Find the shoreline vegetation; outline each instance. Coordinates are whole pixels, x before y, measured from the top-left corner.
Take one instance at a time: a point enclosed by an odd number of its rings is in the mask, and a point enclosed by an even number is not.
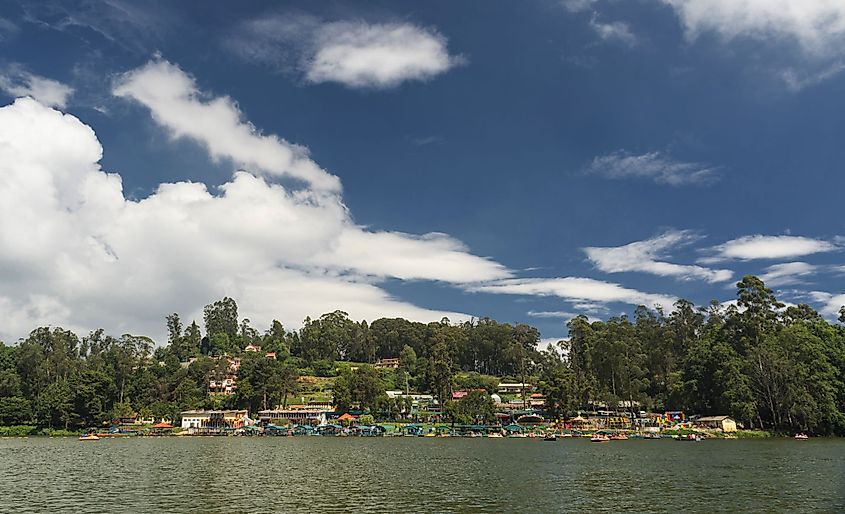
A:
[[[102,438],[167,437],[242,437],[269,436],[269,432],[234,432],[227,434],[220,433],[216,434],[191,433],[178,427],[165,431],[152,431],[150,425],[140,427],[133,432],[94,432],[90,429],[70,430],[43,428],[34,425],[0,426],[0,438],[55,437],[77,438],[82,435],[95,433]],[[425,435],[434,433],[441,437],[491,437],[490,433],[496,434],[508,432],[500,426],[489,427],[493,429],[483,434],[467,430],[461,433],[458,428],[449,427],[448,431],[444,430],[445,425],[408,423],[404,425],[420,427],[420,433],[411,435],[406,427],[394,423],[390,425],[391,430],[377,436],[355,434],[362,437],[432,437]],[[740,430],[728,433],[718,430],[683,429],[679,430],[667,429],[659,433],[661,439],[671,439],[697,434],[709,439],[766,439],[783,438],[792,439],[792,436],[761,430]],[[648,438],[648,432],[639,432],[628,430],[609,431],[605,430],[584,431],[574,430],[556,431],[547,426],[523,427],[522,435],[503,436],[505,437],[541,439],[550,435],[567,438],[589,438],[598,433],[623,434],[631,438]],[[296,434],[292,425],[289,433],[284,436],[312,436],[318,434]],[[349,432],[333,434],[331,436],[349,437],[355,430],[354,425]]]
[[[629,318],[627,314],[597,322],[580,315],[568,321],[569,338],[541,350],[539,330],[528,325],[501,323],[487,317],[457,324],[446,319],[425,324],[399,318],[354,322],[341,310],[305,320],[300,330],[288,330],[275,320],[263,333],[238,316],[237,304],[229,297],[205,306],[201,325],[194,319],[185,326],[177,313],[166,317],[168,340],[159,345],[146,336],[126,334],[116,337],[97,329],[82,337],[58,327],[39,327],[13,345],[0,344],[0,436],[76,436],[83,432],[139,433],[135,428],[175,426],[171,430],[157,429],[156,436],[181,432],[184,414],[233,411],[253,413],[255,419],[226,427],[294,427],[294,416],[308,416],[308,423],[332,425],[345,416],[361,426],[495,426],[545,425],[547,434],[585,433],[670,434],[692,430],[715,437],[766,437],[776,435],[845,436],[845,306],[837,323],[829,322],[808,305],[783,305],[758,277],[746,276],[737,284],[737,302],[698,307],[682,299],[669,308],[639,306]],[[191,429],[219,422],[206,417]]]

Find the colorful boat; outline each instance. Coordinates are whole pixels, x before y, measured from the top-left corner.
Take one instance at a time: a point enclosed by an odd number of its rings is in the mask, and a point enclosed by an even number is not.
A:
[[[78,438],[81,441],[93,441],[101,439],[96,434],[92,433],[88,433],[88,434],[83,435]]]
[[[611,440],[615,440],[613,441],[620,440],[627,440],[629,439],[627,435],[619,433],[615,434],[613,434],[608,438]]]
[[[703,440],[702,436],[698,434],[689,434],[685,435],[680,435],[675,439],[679,441],[694,442],[699,442]]]

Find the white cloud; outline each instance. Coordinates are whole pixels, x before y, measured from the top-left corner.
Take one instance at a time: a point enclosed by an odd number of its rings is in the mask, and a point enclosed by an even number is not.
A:
[[[779,74],[789,90],[793,92],[799,92],[808,87],[814,86],[823,82],[845,71],[845,62],[837,61],[825,67],[820,71],[809,72],[793,69],[788,69]]]
[[[55,323],[80,331],[101,326],[114,333],[134,332],[160,336],[163,331],[162,316],[174,311],[199,320],[203,304],[226,295],[237,298],[243,314],[262,327],[275,317],[290,327],[298,327],[305,317],[341,308],[357,319],[397,315],[417,320],[466,319],[461,313],[421,308],[394,298],[377,284],[387,279],[432,280],[458,284],[505,279],[512,274],[502,265],[470,253],[459,242],[442,234],[415,235],[371,231],[353,222],[339,194],[317,188],[292,190],[248,172],[238,172],[213,195],[204,184],[187,182],[163,183],[149,197],[136,201],[124,197],[120,175],[103,172],[98,164],[103,151],[93,130],[76,119],[25,97],[0,110],[0,249],[0,319],[4,320],[0,336],[15,339],[41,323]],[[153,63],[125,76],[117,92],[138,99],[150,108],[155,119],[173,133],[190,135],[217,156],[282,171],[297,163],[282,139],[262,135],[242,120],[231,99],[205,97],[190,78],[172,64]],[[305,175],[324,186],[325,176]],[[277,154],[284,165],[272,162]]]
[[[20,97],[29,96],[46,105],[62,108],[66,106],[68,98],[73,92],[72,88],[60,82],[31,73],[19,66],[13,65],[0,72],[0,89],[12,96]]]
[[[563,341],[566,341],[570,338],[566,337],[558,337],[556,338],[542,338],[539,342],[537,346],[537,351],[548,351],[550,347],[556,349],[554,350],[561,351],[557,344]]]
[[[766,268],[765,273],[758,277],[768,286],[781,286],[802,283],[805,278],[815,274],[817,270],[816,266],[803,262],[791,262],[773,265]]]
[[[631,272],[642,272],[662,276],[670,276],[684,280],[701,279],[711,282],[721,282],[731,280],[733,275],[732,271],[725,269],[713,269],[695,265],[683,265],[660,261],[669,249],[691,243],[700,238],[688,231],[668,231],[661,235],[644,241],[639,241],[618,247],[588,247],[583,249],[587,255],[588,259],[600,270],[608,273]]]
[[[295,70],[303,74],[306,81],[312,83],[335,82],[353,88],[375,88],[379,89],[395,87],[406,81],[431,79],[465,62],[465,58],[449,54],[446,38],[435,30],[408,23],[368,23],[361,21],[343,21],[325,22],[310,16],[270,16],[243,23],[237,33],[227,41],[227,46],[241,57],[251,61],[269,65],[284,70]]]
[[[714,32],[726,40],[742,37],[767,40],[785,38],[796,42],[806,51],[813,54],[842,53],[841,45],[845,38],[845,3],[839,0],[662,0],[676,10],[685,28],[688,37],[693,39],[705,32]]]
[[[818,311],[824,316],[830,319],[836,319],[838,318],[841,307],[845,306],[845,294],[832,294],[827,292],[817,291],[809,292],[810,297],[816,302],[822,304],[822,308]]]
[[[214,158],[227,158],[252,172],[291,177],[307,182],[314,188],[329,191],[339,191],[341,186],[338,178],[322,169],[309,157],[307,148],[290,143],[273,135],[263,135],[251,124],[242,120],[242,115],[234,101],[227,97],[203,98],[193,79],[176,66],[164,60],[155,60],[142,67],[123,75],[115,85],[114,94],[121,97],[132,98],[149,108],[157,122],[168,129],[174,138],[188,138],[203,144]]]
[[[20,32],[20,28],[12,22],[7,19],[0,17],[0,43],[9,40],[13,38]]]
[[[597,16],[594,16],[590,23],[591,28],[595,31],[602,40],[607,41],[617,41],[629,46],[633,46],[637,43],[638,39],[627,23],[618,21],[605,23],[598,21]]]
[[[553,318],[570,319],[578,316],[579,315],[573,312],[561,311],[530,311],[526,313],[531,317],[542,318]]]
[[[714,167],[696,163],[688,163],[675,160],[659,152],[651,152],[640,155],[632,155],[623,151],[619,151],[612,154],[595,157],[586,169],[587,173],[614,179],[640,178],[652,180],[657,183],[675,186],[679,186],[688,184],[703,185],[709,184],[719,179]]]
[[[567,322],[576,317],[584,313],[580,313],[565,311],[528,311],[527,315],[535,318],[552,319],[561,319]],[[587,319],[591,322],[599,321],[599,318],[592,316],[587,316]]]
[[[735,239],[714,247],[715,256],[698,260],[705,263],[731,259],[743,260],[792,258],[839,250],[839,246],[828,241],[800,236],[778,236],[750,235]]]
[[[580,12],[588,10],[592,8],[593,4],[597,2],[597,0],[562,0],[562,3],[565,8],[571,12]]]
[[[424,80],[445,72],[464,60],[451,56],[448,52],[445,38],[438,33],[408,24],[379,24],[371,25],[359,22],[336,22],[324,25],[318,34],[316,51],[309,61],[306,77],[309,82],[337,82],[352,87],[365,87],[388,88],[409,80]]]
[[[644,305],[652,307],[658,304],[667,309],[671,308],[677,298],[665,295],[646,293],[624,287],[618,284],[580,277],[562,277],[560,278],[529,278],[507,279],[480,285],[471,285],[467,289],[473,292],[534,296],[556,296],[574,302],[584,302],[591,304],[625,303],[632,305]]]

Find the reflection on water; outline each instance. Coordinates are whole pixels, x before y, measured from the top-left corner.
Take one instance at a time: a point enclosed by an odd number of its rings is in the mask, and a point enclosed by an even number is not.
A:
[[[595,444],[582,440],[543,441],[526,439],[334,438],[301,437],[297,438],[141,438],[81,442],[74,439],[0,439],[0,511],[5,512],[360,512],[554,512],[558,511],[633,512],[845,512],[845,440],[711,441],[684,444],[673,441],[631,441]]]

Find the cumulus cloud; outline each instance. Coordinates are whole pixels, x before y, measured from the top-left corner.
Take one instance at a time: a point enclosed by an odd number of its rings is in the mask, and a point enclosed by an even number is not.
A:
[[[768,286],[780,286],[797,284],[801,283],[808,277],[814,275],[817,271],[817,266],[804,262],[790,262],[788,263],[783,263],[770,266],[765,269],[765,273],[758,277]]]
[[[659,152],[651,152],[640,155],[633,155],[623,151],[618,151],[608,155],[595,157],[586,169],[586,173],[612,179],[648,179],[660,184],[664,184],[673,186],[692,185],[705,185],[710,184],[718,180],[716,167],[695,163],[689,163],[675,160]]]
[[[835,0],[662,0],[677,12],[689,38],[693,39],[705,32],[712,32],[727,40],[743,37],[759,39],[785,38],[795,41],[806,51],[814,54],[841,53],[841,44],[845,38],[845,3]]]
[[[203,144],[214,158],[228,158],[238,166],[244,167],[253,172],[290,177],[306,182],[315,188],[328,191],[339,191],[341,186],[338,178],[319,167],[309,156],[307,148],[292,144],[274,135],[263,135],[250,123],[243,121],[241,113],[233,100],[225,96],[208,99],[203,98],[193,79],[178,67],[164,60],[153,60],[140,68],[122,75],[117,82],[113,91],[115,95],[133,99],[149,108],[156,122],[168,129],[173,138],[187,138]]]
[[[716,254],[698,261],[705,263],[732,259],[741,260],[796,258],[819,253],[835,251],[839,249],[837,245],[828,241],[800,236],[778,236],[750,235],[735,239],[714,247],[710,250]]]
[[[449,54],[446,38],[435,30],[408,23],[368,23],[361,21],[340,21],[326,22],[310,16],[270,16],[246,22],[227,42],[228,47],[243,58],[285,70],[296,70],[309,83],[335,82],[353,88],[392,88],[406,81],[430,79],[464,62],[465,58]]]
[[[780,78],[788,89],[794,92],[813,86],[841,73],[844,69],[842,61],[845,51],[845,3],[837,0],[662,0],[677,12],[689,40],[694,40],[704,33],[712,33],[726,42],[738,39],[752,39],[767,43],[785,44],[796,48],[800,55],[796,56],[779,48],[775,57],[767,57],[775,76]]]
[[[562,277],[558,278],[523,278],[507,279],[485,284],[468,286],[468,291],[496,294],[523,295],[528,296],[556,296],[576,303],[576,306],[585,304],[590,305],[596,304],[623,303],[634,305],[645,305],[649,307],[660,305],[666,308],[670,308],[678,298],[665,295],[647,293],[624,287],[618,284],[606,282],[589,278],[575,277]]]
[[[423,308],[396,299],[378,285],[385,280],[430,280],[454,283],[508,279],[512,272],[494,261],[471,254],[461,243],[443,234],[416,235],[372,231],[353,222],[338,193],[323,188],[330,174],[302,174],[313,187],[292,189],[243,170],[213,192],[205,184],[186,182],[162,183],[150,197],[135,201],[124,197],[120,176],[100,169],[102,148],[93,130],[75,118],[26,97],[0,109],[0,249],[0,316],[4,321],[0,338],[17,338],[39,324],[54,323],[79,330],[101,326],[116,333],[131,332],[161,335],[163,314],[174,311],[199,319],[203,304],[227,294],[238,299],[242,312],[261,326],[275,318],[294,328],[306,317],[342,307],[357,319],[396,315],[420,320],[465,319],[464,314]],[[173,65],[158,61],[124,76],[115,92],[143,103],[166,130],[198,140],[216,156],[276,171],[299,165],[313,171],[317,165],[297,163],[297,154],[281,139],[260,134],[241,118],[230,99],[209,97],[199,92],[193,80]]]
[[[17,65],[13,65],[0,72],[0,89],[12,96],[17,97],[29,96],[46,105],[62,108],[66,106],[68,99],[73,92],[72,88],[60,82],[34,74]]]
[[[587,255],[588,259],[600,270],[608,273],[631,272],[642,272],[662,276],[669,276],[684,280],[702,279],[712,283],[730,281],[733,275],[732,271],[725,269],[713,269],[695,265],[683,265],[661,261],[668,249],[689,244],[700,238],[689,231],[668,231],[663,234],[647,240],[634,242],[618,247],[588,247],[583,249]]]

